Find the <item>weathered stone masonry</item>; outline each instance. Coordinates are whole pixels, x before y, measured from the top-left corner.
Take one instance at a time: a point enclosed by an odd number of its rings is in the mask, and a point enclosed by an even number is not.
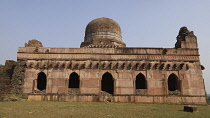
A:
[[[7,60],[5,63],[5,65],[0,65],[0,101],[1,101],[7,98],[8,94],[11,94],[11,90],[13,90],[13,85],[11,84],[12,76],[12,75],[14,71],[15,65],[16,67],[16,63],[15,61]]]
[[[119,25],[111,19],[105,18],[99,18],[92,21],[86,26],[85,39],[81,44],[81,48],[61,48],[43,47],[40,41],[34,40],[29,41],[25,46],[18,49],[17,63],[12,78],[12,83],[16,83],[14,91],[28,96],[28,100],[44,100],[67,101],[101,101],[124,102],[149,103],[187,104],[206,104],[206,96],[202,74],[202,70],[203,66],[200,63],[196,36],[185,27],[181,28],[177,37],[177,43],[175,44],[175,48],[129,48],[122,42],[121,31]]]

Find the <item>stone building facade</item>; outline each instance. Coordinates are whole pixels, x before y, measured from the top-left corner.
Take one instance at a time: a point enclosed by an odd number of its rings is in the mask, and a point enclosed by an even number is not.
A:
[[[119,24],[111,19],[102,17],[94,20],[89,23],[86,28],[84,42],[82,42],[80,48],[63,48],[43,47],[40,41],[34,40],[29,41],[24,47],[19,47],[17,57],[16,66],[12,75],[12,82],[17,93],[22,94],[27,96],[28,100],[75,101],[100,101],[123,102],[148,103],[184,104],[197,104],[206,105],[206,95],[202,73],[203,66],[200,63],[199,54],[197,44],[197,39],[193,32],[184,27],[181,28],[177,37],[177,41],[174,48],[138,48],[126,47],[126,44],[122,42],[121,31]]]

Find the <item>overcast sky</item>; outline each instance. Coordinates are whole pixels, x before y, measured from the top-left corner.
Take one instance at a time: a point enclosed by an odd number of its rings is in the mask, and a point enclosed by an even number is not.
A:
[[[121,27],[123,40],[127,45],[127,47],[158,47],[173,48],[176,41],[176,37],[180,28],[183,26],[187,26],[189,30],[194,31],[194,33],[197,37],[199,48],[201,63],[206,68],[203,72],[206,87],[206,91],[210,94],[210,51],[210,0],[0,0],[0,64],[4,64],[6,60],[16,60],[18,47],[23,47],[25,43],[32,39],[36,39],[42,42],[45,47],[75,47],[79,48],[80,44],[84,39],[84,35],[86,26],[91,20],[101,17],[105,17],[110,18],[118,22]]]

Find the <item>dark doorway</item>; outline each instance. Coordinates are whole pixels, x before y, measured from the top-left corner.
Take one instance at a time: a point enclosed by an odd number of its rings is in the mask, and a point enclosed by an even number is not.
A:
[[[168,89],[169,91],[173,91],[178,90],[178,85],[179,81],[177,76],[175,74],[171,74],[168,78]]]
[[[70,74],[69,83],[68,89],[69,88],[79,88],[80,80],[79,79],[79,75],[76,73],[74,72]]]
[[[103,74],[102,79],[101,86],[102,84],[101,89],[101,90],[109,93],[112,94],[114,93],[114,81],[112,75],[110,73],[106,72],[107,73]]]
[[[46,89],[47,79],[46,78],[46,74],[44,72],[40,72],[38,75],[37,82],[37,89],[41,90],[41,91]]]
[[[136,89],[147,89],[147,83],[146,79],[144,75],[140,73],[140,75],[139,73],[136,77]]]

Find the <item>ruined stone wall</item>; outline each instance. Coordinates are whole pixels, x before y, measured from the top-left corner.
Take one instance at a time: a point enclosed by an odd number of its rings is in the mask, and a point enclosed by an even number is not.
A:
[[[18,61],[18,62],[10,60],[8,60],[5,62],[5,66],[3,65],[0,66],[0,92],[1,100],[5,100],[9,98],[6,97],[9,97],[11,94],[16,95],[22,96],[23,87],[25,74],[25,65],[24,61]]]
[[[1,65],[0,68],[0,100],[4,100],[7,96],[7,95],[12,94],[13,87],[11,83],[12,77],[12,75],[14,71],[15,65],[16,67],[16,62],[11,60],[7,60],[5,63],[5,65]]]
[[[24,83],[25,75],[26,66],[25,61],[22,61],[18,60],[16,65],[14,69],[14,71],[12,75],[12,78],[11,83],[14,89],[13,88],[12,92],[17,95],[21,95],[22,96],[23,91],[23,87]]]

